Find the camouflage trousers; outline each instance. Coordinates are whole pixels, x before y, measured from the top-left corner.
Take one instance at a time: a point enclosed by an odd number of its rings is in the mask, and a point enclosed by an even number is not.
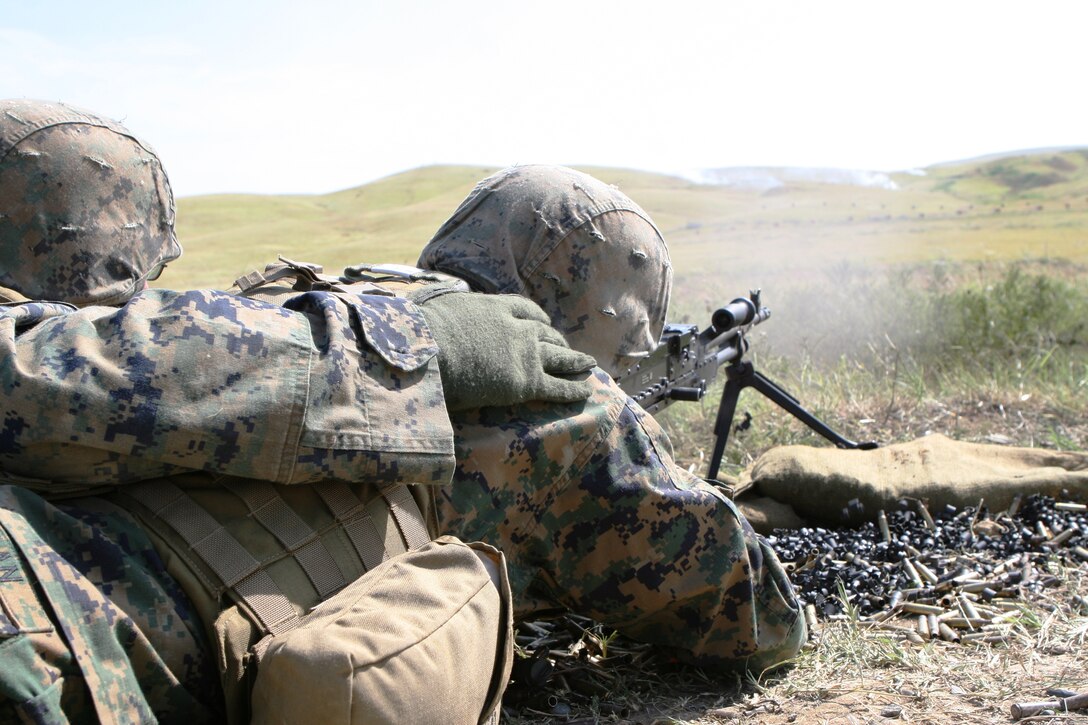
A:
[[[167,574],[146,535],[127,514],[101,499],[89,498],[53,505],[27,489],[0,485],[0,720],[39,723],[93,722],[116,723],[181,722],[191,724],[221,720],[220,687],[214,659],[210,654],[200,625],[189,610],[186,598]]]
[[[594,394],[584,403],[567,406],[531,404],[512,409],[482,409],[454,417],[457,468],[453,482],[439,496],[440,530],[470,540],[483,540],[504,550],[519,619],[543,607],[559,605],[599,621],[633,638],[669,647],[684,659],[709,666],[759,671],[793,657],[807,639],[799,602],[776,555],[721,491],[676,465],[667,436],[654,419],[626,397],[604,372],[596,371]]]

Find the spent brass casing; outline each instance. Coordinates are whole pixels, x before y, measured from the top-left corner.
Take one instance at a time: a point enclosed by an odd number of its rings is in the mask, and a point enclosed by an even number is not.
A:
[[[960,640],[960,635],[953,630],[946,623],[942,622],[938,624],[938,625],[941,638],[950,642],[955,642]]]
[[[1011,715],[1014,719],[1020,719],[1040,714],[1045,710],[1052,710],[1056,712],[1062,709],[1062,703],[1057,700],[1015,703],[1010,707]]]
[[[936,531],[936,525],[928,509],[920,499],[916,501],[918,510],[924,521],[926,528],[932,532]]]
[[[1046,543],[1052,547],[1062,546],[1078,532],[1078,530],[1072,527],[1070,527],[1057,534]]]
[[[916,628],[919,635],[923,640],[928,640],[931,638],[931,634],[927,615],[923,614],[918,614],[916,622]]]
[[[1002,586],[999,582],[989,581],[969,581],[961,584],[960,587],[961,591],[971,593],[977,593],[989,588],[995,591]]]
[[[906,558],[901,560],[901,564],[904,570],[912,582],[917,588],[925,588],[925,583],[920,576],[910,560]]]
[[[957,599],[961,609],[966,618],[971,619],[979,619],[980,617],[979,613],[972,602],[964,596],[960,595]]]
[[[938,582],[938,577],[931,569],[920,561],[915,560],[911,562],[917,572],[922,579],[932,585],[936,585]]]
[[[901,610],[914,614],[925,615],[931,614],[936,615],[943,614],[945,611],[941,606],[931,605],[915,602],[904,602],[901,606]]]
[[[804,615],[806,624],[810,632],[814,632],[816,630],[818,623],[815,605],[810,603],[805,605],[804,610]]]
[[[882,539],[885,543],[889,543],[891,540],[891,536],[889,527],[885,512],[882,508],[877,514],[877,521],[879,529],[881,533]]]
[[[961,617],[950,617],[941,621],[950,627],[961,629],[979,629],[984,626],[989,624],[994,620],[980,617],[976,618]]]

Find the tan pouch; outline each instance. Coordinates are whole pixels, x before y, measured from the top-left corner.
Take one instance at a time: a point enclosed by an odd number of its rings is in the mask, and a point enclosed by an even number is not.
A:
[[[298,627],[272,638],[259,661],[252,696],[252,723],[362,723],[467,724],[489,722],[495,716],[510,673],[513,651],[511,595],[503,556],[497,549],[481,543],[467,544],[446,535],[419,548],[387,560],[308,613]]]

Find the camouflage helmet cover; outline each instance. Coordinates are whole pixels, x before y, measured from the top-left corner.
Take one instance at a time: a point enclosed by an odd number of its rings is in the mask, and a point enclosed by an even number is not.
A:
[[[78,305],[122,303],[141,289],[145,280],[154,278],[164,265],[182,254],[174,232],[174,200],[167,178],[154,151],[119,124],[66,104],[29,100],[0,100],[0,295],[15,301],[21,296],[29,299],[63,301]]]
[[[671,289],[671,265],[664,239],[644,210],[616,188],[583,173],[561,166],[532,165],[508,168],[480,182],[424,248],[417,264],[421,267],[445,272],[465,279],[477,289],[487,292],[521,294],[539,303],[573,348],[592,354],[600,366],[614,376],[647,355],[656,345],[662,332]]]

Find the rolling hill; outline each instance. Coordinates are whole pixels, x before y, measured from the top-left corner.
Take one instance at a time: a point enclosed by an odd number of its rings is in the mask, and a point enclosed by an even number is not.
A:
[[[755,176],[775,183],[746,184],[719,174],[720,183],[700,183],[674,176],[614,168],[578,167],[624,190],[650,212],[668,241],[679,279],[688,274],[736,276],[798,274],[842,263],[879,264],[928,260],[988,260],[1054,257],[1088,262],[1088,148],[1026,152],[937,165],[920,171],[889,174],[882,184],[845,183],[850,175],[809,173],[761,168]],[[219,195],[184,198],[178,201],[178,232],[186,255],[172,266],[162,282],[173,287],[222,287],[242,273],[282,256],[322,263],[329,272],[362,261],[412,263],[430,236],[478,181],[495,168],[435,165],[398,174],[361,186],[323,195]]]

